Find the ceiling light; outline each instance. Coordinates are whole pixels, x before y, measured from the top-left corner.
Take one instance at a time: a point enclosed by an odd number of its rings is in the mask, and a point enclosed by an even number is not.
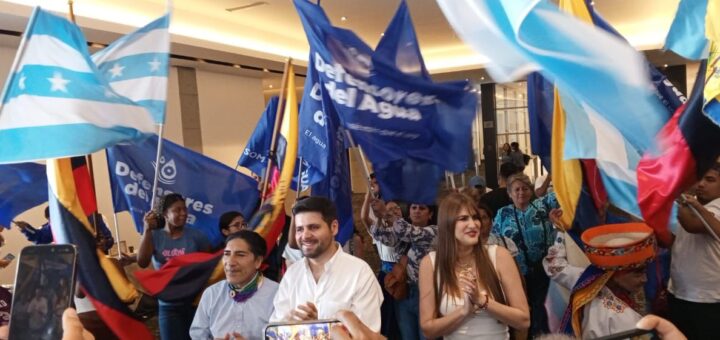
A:
[[[273,87],[273,85],[271,84],[268,86],[271,90]]]
[[[485,80],[485,77],[484,76],[479,79],[484,80]]]
[[[666,68],[668,67],[668,64],[664,64],[663,67]]]
[[[339,19],[344,22],[345,21],[347,21],[347,17],[343,16]]]

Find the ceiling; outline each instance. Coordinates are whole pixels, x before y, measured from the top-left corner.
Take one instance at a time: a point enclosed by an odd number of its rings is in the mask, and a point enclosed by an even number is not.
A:
[[[174,53],[202,59],[219,60],[233,64],[250,65],[261,69],[282,70],[282,61],[290,56],[303,65],[307,62],[308,45],[298,16],[291,0],[174,0],[171,28]],[[427,67],[434,74],[450,74],[439,78],[458,78],[459,73],[478,80],[486,76],[481,69],[486,62],[484,56],[472,50],[457,38],[434,0],[407,0]],[[651,61],[658,65],[682,63],[682,58],[656,50],[661,47],[679,0],[595,0],[595,8],[639,50],[649,51]],[[83,27],[90,41],[108,43],[118,36],[144,24],[164,13],[166,4],[164,0],[74,0],[74,8],[78,23]],[[335,25],[353,30],[372,47],[376,44],[395,11],[400,0],[321,0],[321,5]],[[58,0],[0,0],[0,30],[19,32],[23,30],[32,6],[39,5],[51,10],[67,13],[67,2]],[[261,78],[276,79],[278,75],[240,69],[236,72],[252,73]],[[226,8],[251,6],[230,12]],[[218,65],[199,65],[211,68]],[[6,39],[0,38],[0,45]],[[196,63],[191,60],[184,63]]]

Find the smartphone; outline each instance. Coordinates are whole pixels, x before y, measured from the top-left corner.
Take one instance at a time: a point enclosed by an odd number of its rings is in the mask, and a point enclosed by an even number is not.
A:
[[[22,249],[19,258],[15,280],[10,319],[9,339],[62,339],[62,314],[65,309],[71,306],[74,291],[77,253],[75,246],[63,244],[61,245],[45,245],[29,246]]]
[[[3,260],[11,261],[15,259],[15,255],[11,254],[13,253],[10,253],[6,254],[3,258]]]
[[[332,326],[341,324],[338,320],[331,319],[327,320],[316,320],[295,322],[283,323],[272,323],[266,326],[264,334],[266,340],[279,339],[310,339],[325,340],[329,339],[329,333]]]
[[[651,338],[655,338],[656,334],[654,330],[648,330],[636,328],[630,330],[617,333],[597,338],[594,340],[616,340],[629,339],[640,336],[647,335],[651,335],[650,339]]]

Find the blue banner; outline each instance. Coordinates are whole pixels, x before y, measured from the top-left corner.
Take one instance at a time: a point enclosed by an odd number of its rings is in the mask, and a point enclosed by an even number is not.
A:
[[[270,149],[274,124],[279,100],[277,96],[273,96],[268,103],[249,140],[248,141],[244,150],[238,161],[238,165],[249,169],[255,174],[262,178],[265,174],[267,164],[267,160]]]
[[[185,196],[188,209],[188,226],[202,230],[215,246],[223,240],[217,226],[220,215],[231,210],[240,211],[248,220],[259,200],[256,181],[215,160],[163,139],[160,172],[157,192],[159,196],[174,192]],[[142,230],[143,216],[150,208],[157,144],[157,135],[137,145],[118,145],[107,149],[108,164],[115,211],[130,211],[138,231]]]
[[[541,158],[543,166],[551,173],[551,145],[553,117],[554,91],[554,85],[543,77],[540,73],[534,72],[527,76],[527,83],[529,122],[532,153],[536,154]]]
[[[10,223],[15,217],[23,212],[48,201],[48,196],[47,191],[48,185],[45,165],[34,163],[19,163],[13,164],[0,165],[0,226],[10,228]]]
[[[375,52],[351,31],[333,27],[320,7],[304,0],[294,0],[302,21],[311,47],[310,64],[318,73],[318,85],[306,89],[305,99],[310,91],[317,92],[320,86],[326,91],[343,125],[350,130],[355,140],[363,149],[372,163],[383,163],[411,157],[436,163],[447,169],[458,172],[464,170],[468,163],[471,129],[478,99],[476,95],[465,90],[467,82],[435,84],[422,72],[423,66],[412,66],[410,61],[414,60],[422,65],[416,41],[402,48],[390,48],[415,34],[398,34],[394,25],[404,25],[402,30],[412,30],[406,4],[402,2],[394,19]],[[415,59],[407,56],[416,53]],[[323,107],[326,114],[329,108]]]
[[[311,64],[307,72],[304,95],[299,112],[298,156],[303,160],[302,184],[310,185],[312,196],[323,196],[328,198],[336,204],[340,226],[336,240],[343,244],[352,237],[354,229],[353,221],[352,198],[348,156],[345,131],[336,112],[326,89],[319,86],[317,70]]]
[[[300,138],[309,140],[305,145],[301,141],[300,152],[321,174],[327,174],[328,154],[326,141],[330,139],[324,125],[330,115],[337,115],[342,126],[348,130],[376,168],[388,168],[391,163],[396,165],[398,161],[411,159],[415,162],[428,162],[443,170],[458,172],[466,169],[470,152],[471,128],[479,97],[466,90],[467,82],[436,84],[432,82],[424,65],[407,7],[403,1],[375,51],[362,41],[351,31],[333,27],[320,7],[304,0],[294,0],[301,18],[311,47],[303,104],[301,108]],[[414,180],[424,181],[434,201],[436,187],[427,183],[440,179],[431,176]],[[398,197],[384,197],[415,201],[415,197],[407,195],[403,190]]]

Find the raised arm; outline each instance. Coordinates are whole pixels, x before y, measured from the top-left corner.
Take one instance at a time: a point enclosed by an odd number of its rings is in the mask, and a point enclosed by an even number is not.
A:
[[[691,209],[692,206],[708,224],[710,228],[714,231],[716,235],[720,236],[720,221],[714,213],[698,202],[696,198],[689,196],[685,197],[685,203],[680,205],[678,212],[678,218],[682,227],[689,233],[700,234],[709,234],[709,232],[702,221]]]
[[[137,258],[137,264],[142,268],[146,268],[150,264],[154,248],[152,236],[152,231],[157,225],[157,216],[154,212],[150,211],[145,214],[144,219],[144,230],[138,251]]]
[[[373,196],[372,198],[372,194],[369,190],[365,196],[361,210],[361,220],[365,228],[369,229],[371,225],[372,225],[374,221],[373,220],[370,216],[370,206]]]
[[[543,266],[548,276],[557,283],[567,289],[571,290],[585,269],[573,266],[567,260],[567,255],[566,251],[564,233],[557,233],[555,244],[548,249],[548,254],[543,260]]]

